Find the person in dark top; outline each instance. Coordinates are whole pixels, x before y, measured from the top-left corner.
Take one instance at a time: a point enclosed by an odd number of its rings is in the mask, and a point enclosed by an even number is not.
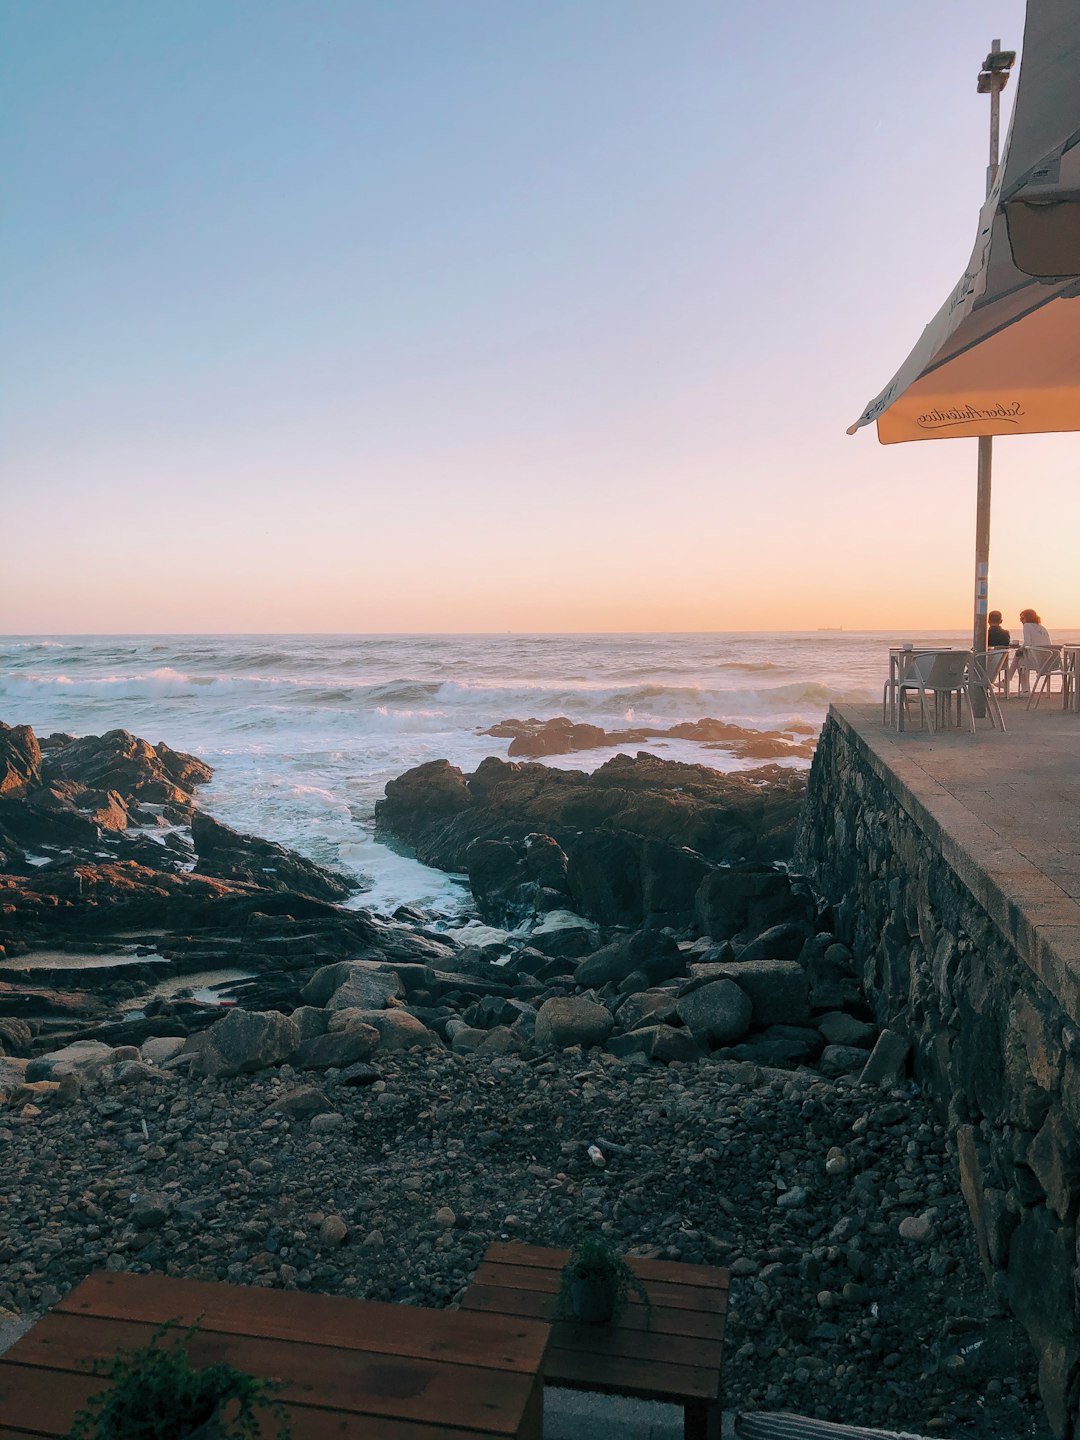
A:
[[[1002,627],[1002,612],[995,610],[988,613],[987,648],[998,648],[1010,646],[1010,632]]]

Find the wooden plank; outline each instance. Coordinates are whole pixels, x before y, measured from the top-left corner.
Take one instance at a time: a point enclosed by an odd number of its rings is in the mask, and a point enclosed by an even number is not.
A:
[[[33,1368],[9,1366],[0,1360],[0,1437],[4,1440],[51,1440],[68,1435],[76,1413],[105,1386],[101,1379]],[[480,1432],[443,1423],[430,1425],[384,1417],[363,1416],[337,1411],[285,1404],[285,1413],[291,1421],[294,1440],[386,1440],[479,1440]],[[262,1440],[277,1440],[277,1425],[272,1415],[261,1414]],[[523,1428],[521,1440],[534,1440],[534,1436]]]
[[[555,1324],[545,1366],[550,1364],[552,1353],[556,1350],[587,1354],[601,1360],[610,1357],[659,1362],[718,1371],[723,1359],[723,1339],[715,1338],[704,1339],[658,1334],[652,1331],[628,1330],[619,1325],[582,1325],[563,1322]]]
[[[645,1308],[638,1302],[630,1301],[620,1317],[617,1327],[664,1335],[722,1339],[725,1321],[723,1315],[654,1307],[647,1328]],[[551,1320],[555,1311],[556,1292],[524,1291],[474,1283],[468,1287],[461,1301],[462,1311]]]
[[[727,1290],[730,1283],[730,1272],[725,1268],[627,1256],[627,1262],[631,1269],[643,1279]],[[543,1269],[561,1270],[569,1258],[570,1250],[527,1245],[513,1242],[493,1242],[486,1251],[483,1259],[490,1262],[533,1266]]]
[[[464,1317],[460,1311],[442,1311],[299,1292],[287,1292],[173,1278],[154,1274],[95,1272],[59,1302],[56,1312],[159,1324],[175,1319],[186,1325],[199,1321],[202,1331],[325,1344],[386,1354],[435,1359],[531,1374],[540,1366],[548,1337],[528,1320],[509,1326],[480,1315]]]
[[[194,1367],[224,1361],[244,1372],[284,1381],[283,1400],[360,1414],[390,1416],[433,1424],[450,1416],[458,1427],[496,1435],[515,1435],[532,1387],[532,1375],[331,1347],[199,1331],[184,1346]],[[77,1372],[86,1362],[112,1357],[118,1347],[133,1349],[148,1343],[156,1326],[50,1312],[7,1352],[7,1363]]]
[[[487,1262],[481,1261],[474,1278],[474,1283],[557,1294],[561,1283],[559,1271],[540,1268]],[[727,1292],[721,1289],[647,1281],[645,1287],[654,1306],[717,1314],[724,1314],[727,1304]]]
[[[705,1369],[674,1365],[657,1364],[618,1357],[607,1357],[599,1367],[595,1357],[578,1352],[551,1349],[545,1367],[546,1382],[681,1403],[690,1398],[716,1400],[720,1392],[720,1374],[718,1369]]]

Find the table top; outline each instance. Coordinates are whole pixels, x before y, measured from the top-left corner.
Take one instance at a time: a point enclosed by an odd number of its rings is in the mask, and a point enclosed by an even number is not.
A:
[[[720,1268],[626,1257],[631,1270],[642,1280],[653,1309],[647,1326],[644,1306],[632,1297],[618,1321],[608,1325],[585,1325],[553,1319],[562,1271],[570,1251],[517,1244],[491,1245],[462,1301],[463,1310],[554,1320],[544,1375],[548,1382],[679,1402],[719,1400],[730,1272]]]
[[[309,1294],[124,1273],[96,1273],[87,1278],[23,1336],[0,1360],[0,1438],[65,1436],[75,1415],[104,1384],[88,1372],[88,1362],[112,1357],[118,1347],[135,1348],[147,1344],[158,1327],[171,1320],[200,1326],[185,1347],[193,1366],[225,1361],[248,1373],[285,1382],[280,1397],[295,1436],[312,1440],[486,1440],[540,1440],[542,1428],[542,1369],[550,1331],[546,1323]]]

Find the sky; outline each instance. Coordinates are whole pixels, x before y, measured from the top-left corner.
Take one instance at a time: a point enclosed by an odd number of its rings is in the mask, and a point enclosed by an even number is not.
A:
[[[974,79],[992,38],[1020,49],[1023,0],[731,4],[718,0],[257,0],[0,0],[0,570],[0,633],[554,631],[966,627],[972,614],[976,441],[887,446],[844,431],[896,370],[968,261],[985,184],[989,108]],[[990,599],[1011,617],[1030,604],[1052,627],[1080,626],[1074,539],[1080,531],[1080,435],[996,441]]]

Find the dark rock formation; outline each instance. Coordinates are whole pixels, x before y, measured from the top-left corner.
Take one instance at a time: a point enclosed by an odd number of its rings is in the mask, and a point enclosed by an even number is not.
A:
[[[713,749],[724,749],[742,758],[773,759],[789,757],[811,758],[815,741],[811,738],[796,738],[802,731],[798,726],[785,730],[764,732],[709,718],[665,728],[638,726],[616,731],[605,731],[602,727],[561,716],[549,719],[506,720],[481,733],[497,738],[509,738],[508,756],[534,758],[572,753],[591,749],[640,744],[654,738],[676,739],[701,743]]]
[[[241,881],[268,889],[294,891],[320,899],[334,901],[344,899],[357,889],[355,881],[317,864],[278,844],[249,835],[243,835],[197,810],[191,817],[191,836],[198,859],[194,872],[222,879]]]
[[[615,757],[592,774],[486,759],[470,777],[445,761],[430,762],[389,783],[376,811],[378,832],[412,845],[421,861],[458,873],[467,871],[482,914],[498,923],[565,904],[604,924],[634,925],[651,916],[678,924],[692,913],[703,882],[715,866],[755,860],[775,878],[760,885],[778,892],[787,882],[766,863],[789,856],[806,777],[801,772],[774,766],[734,776],[644,755]],[[731,933],[747,920],[748,900]],[[794,912],[803,917],[806,907],[796,903]]]

